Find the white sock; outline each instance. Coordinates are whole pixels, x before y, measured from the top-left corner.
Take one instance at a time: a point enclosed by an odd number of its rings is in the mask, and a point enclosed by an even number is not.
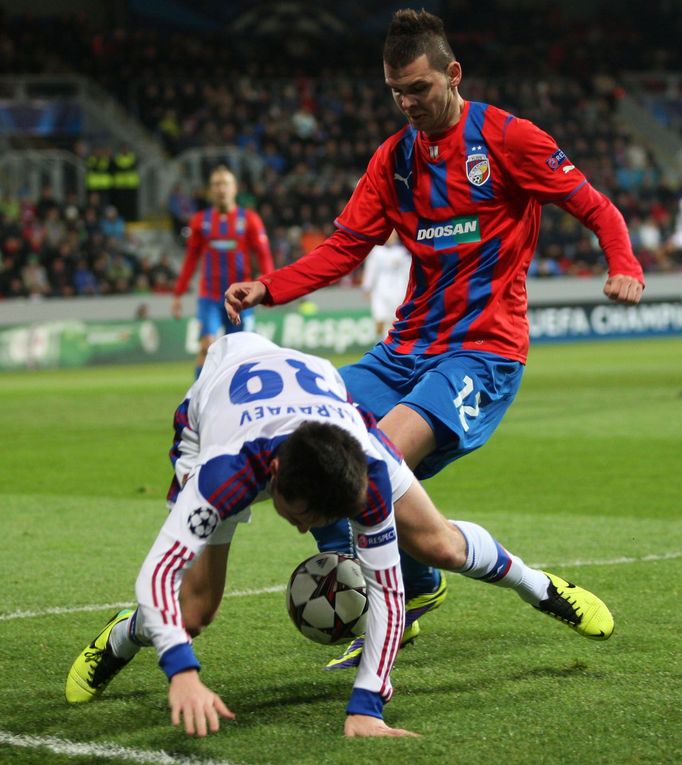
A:
[[[546,597],[549,579],[543,572],[529,567],[518,557],[510,553],[496,541],[486,529],[475,523],[464,521],[450,521],[464,536],[467,546],[467,558],[465,566],[457,572],[465,576],[512,589],[524,600],[534,605]]]
[[[117,623],[113,628],[109,637],[109,646],[116,657],[128,660],[132,658],[141,649],[141,644],[135,641],[131,636],[131,632],[134,628],[134,619],[137,614],[136,610],[132,616]]]

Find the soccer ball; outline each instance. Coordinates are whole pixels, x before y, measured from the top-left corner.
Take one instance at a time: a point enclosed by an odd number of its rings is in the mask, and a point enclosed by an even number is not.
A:
[[[365,632],[368,607],[366,584],[358,561],[351,556],[330,552],[324,552],[313,556],[299,564],[291,575],[286,592],[286,601],[289,614],[294,624],[302,634],[317,643],[332,644],[351,639]]]

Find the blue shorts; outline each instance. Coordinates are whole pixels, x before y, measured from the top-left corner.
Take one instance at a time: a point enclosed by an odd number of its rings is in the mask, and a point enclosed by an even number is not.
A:
[[[460,351],[434,356],[396,354],[383,343],[379,343],[354,364],[344,367],[340,371],[352,399],[380,419],[398,404],[406,405],[418,412],[431,425],[438,447],[418,465],[414,472],[420,480],[433,476],[451,462],[480,447],[489,439],[511,404],[520,386],[524,365],[487,352]]]
[[[253,309],[246,309],[241,312],[241,324],[237,326],[233,325],[229,320],[222,300],[214,300],[201,296],[198,300],[197,317],[200,323],[200,338],[209,335],[216,337],[222,334],[221,329],[226,334],[241,331],[255,331],[255,319]]]

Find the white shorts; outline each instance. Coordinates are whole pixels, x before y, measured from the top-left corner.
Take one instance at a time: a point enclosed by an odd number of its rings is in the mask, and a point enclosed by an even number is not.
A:
[[[208,545],[219,545],[230,544],[239,523],[250,523],[252,519],[250,508],[246,508],[235,515],[221,521],[209,538],[207,542]]]

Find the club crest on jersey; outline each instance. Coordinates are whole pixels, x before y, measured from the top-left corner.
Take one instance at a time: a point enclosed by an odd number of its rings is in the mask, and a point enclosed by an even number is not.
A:
[[[478,146],[471,149],[474,153],[468,154],[466,161],[466,172],[469,182],[473,185],[478,187],[482,186],[489,180],[491,173],[489,160],[487,154],[482,152],[483,147]]]

